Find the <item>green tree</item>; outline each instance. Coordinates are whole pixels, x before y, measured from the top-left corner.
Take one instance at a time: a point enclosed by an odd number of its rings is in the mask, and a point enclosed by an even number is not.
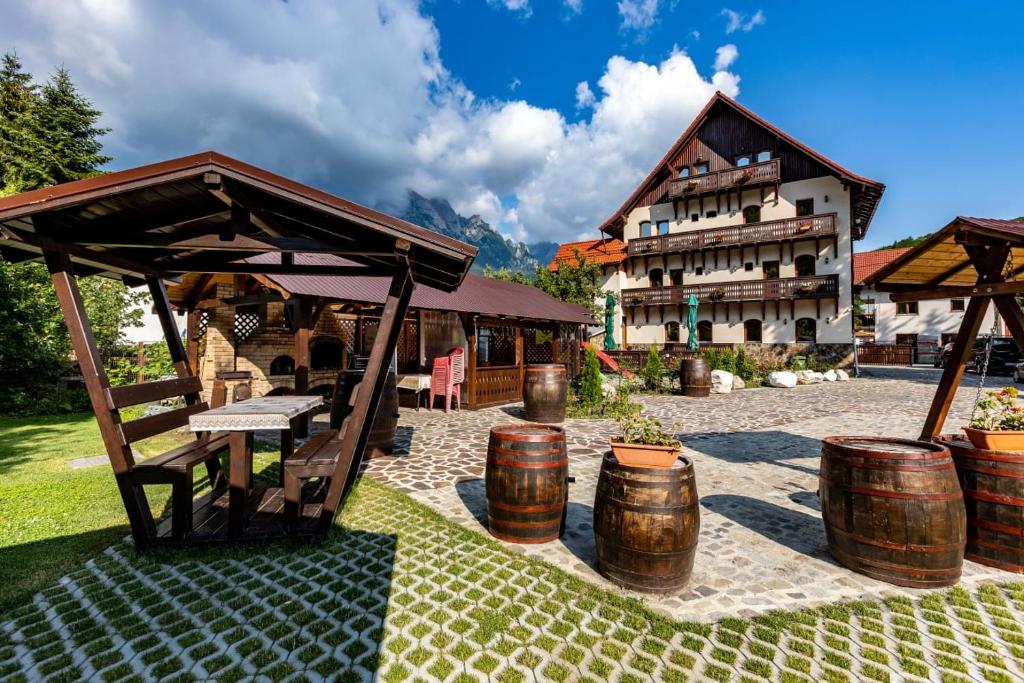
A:
[[[660,389],[663,376],[664,376],[664,368],[658,348],[653,345],[649,347],[648,355],[645,364],[640,373],[646,389],[650,391],[655,391]]]
[[[580,403],[589,406],[595,406],[601,403],[603,399],[602,383],[599,360],[593,347],[589,344],[585,349],[583,366],[579,382],[579,388],[577,397]]]
[[[31,81],[31,75],[25,71],[15,52],[4,54],[0,63],[0,197],[18,190],[21,184],[19,179],[23,174],[22,166],[30,161],[26,147],[27,135],[26,129],[27,123],[26,115],[30,110],[37,95],[37,87]]]
[[[561,263],[555,272],[545,268],[538,268],[531,278],[521,271],[512,271],[504,268],[496,270],[487,266],[483,272],[486,277],[535,286],[550,295],[565,302],[577,304],[586,308],[596,317],[603,313],[603,298],[600,284],[601,266],[595,263],[588,263],[582,254],[577,249],[575,253],[576,263]]]

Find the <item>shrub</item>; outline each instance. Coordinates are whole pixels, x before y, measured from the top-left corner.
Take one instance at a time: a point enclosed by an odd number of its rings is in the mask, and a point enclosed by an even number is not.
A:
[[[588,346],[585,351],[585,356],[576,397],[578,402],[587,405],[593,405],[600,404],[603,398],[602,381],[598,357],[592,346]]]
[[[649,348],[647,360],[640,374],[646,389],[652,391],[660,390],[664,371],[664,367],[657,347],[651,346]]]

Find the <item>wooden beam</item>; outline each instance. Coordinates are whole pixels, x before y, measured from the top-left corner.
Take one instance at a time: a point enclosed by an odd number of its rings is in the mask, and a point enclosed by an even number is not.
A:
[[[1014,281],[1012,282],[990,283],[982,285],[950,286],[919,290],[910,289],[903,291],[890,292],[890,299],[893,303],[952,298],[983,297],[995,297],[1003,295],[1024,293],[1024,281]]]
[[[274,264],[264,264],[248,262],[231,262],[220,256],[201,255],[170,261],[159,261],[154,263],[160,274],[180,274],[194,272],[234,274],[272,274],[298,275],[375,276],[389,275],[393,270],[387,266],[334,266],[299,264],[294,265]],[[254,256],[252,252],[237,254],[237,260]]]
[[[341,442],[341,452],[325,498],[321,519],[321,531],[325,533],[329,531],[337,511],[353,485],[360,469],[365,449],[382,394],[392,355],[397,344],[413,288],[410,265],[407,257],[399,260],[398,268],[392,280],[376,336],[363,378],[359,385],[351,414],[346,419],[337,437]]]
[[[67,254],[75,260],[102,267],[115,272],[130,274],[149,275],[159,274],[157,270],[141,263],[72,244],[59,242],[47,236],[20,230],[4,225],[0,225],[0,239],[18,242],[37,248],[43,251],[58,252]]]
[[[293,337],[294,349],[294,387],[296,395],[305,395],[309,392],[310,342],[312,331],[312,301],[306,297],[300,297],[294,306],[295,330]],[[294,436],[298,438],[304,438],[308,435],[309,427],[309,417],[308,413],[295,425]]]

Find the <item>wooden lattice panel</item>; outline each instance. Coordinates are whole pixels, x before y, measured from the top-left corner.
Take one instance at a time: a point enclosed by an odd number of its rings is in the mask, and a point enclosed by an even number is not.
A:
[[[346,355],[351,355],[356,352],[356,321],[351,318],[344,318],[340,316],[336,316],[336,322],[342,333],[341,336],[344,342],[346,350]]]
[[[236,307],[234,317],[233,332],[236,344],[244,342],[255,334],[259,326],[259,307],[258,306],[242,306]]]
[[[488,338],[489,348],[486,361],[488,365],[514,365],[516,357],[516,333],[514,327],[502,325],[487,325],[482,327],[479,336]]]
[[[549,328],[547,329],[523,327],[524,354],[525,364],[531,364],[552,363],[552,342],[554,338],[554,331]]]

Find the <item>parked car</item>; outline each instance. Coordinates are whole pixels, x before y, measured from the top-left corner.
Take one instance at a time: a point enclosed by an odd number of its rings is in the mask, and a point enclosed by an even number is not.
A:
[[[1013,379],[1015,383],[1020,383],[1024,382],[1024,363],[1018,363],[1014,370]]]
[[[967,365],[967,369],[980,374],[984,367],[985,362],[986,346],[991,338],[992,343],[987,373],[991,375],[1015,375],[1017,371],[1017,365],[1024,362],[1024,357],[1013,338],[1008,336],[983,337],[976,341]]]
[[[935,368],[945,368],[949,356],[953,347],[953,342],[949,342],[943,346],[935,355],[933,362]]]

